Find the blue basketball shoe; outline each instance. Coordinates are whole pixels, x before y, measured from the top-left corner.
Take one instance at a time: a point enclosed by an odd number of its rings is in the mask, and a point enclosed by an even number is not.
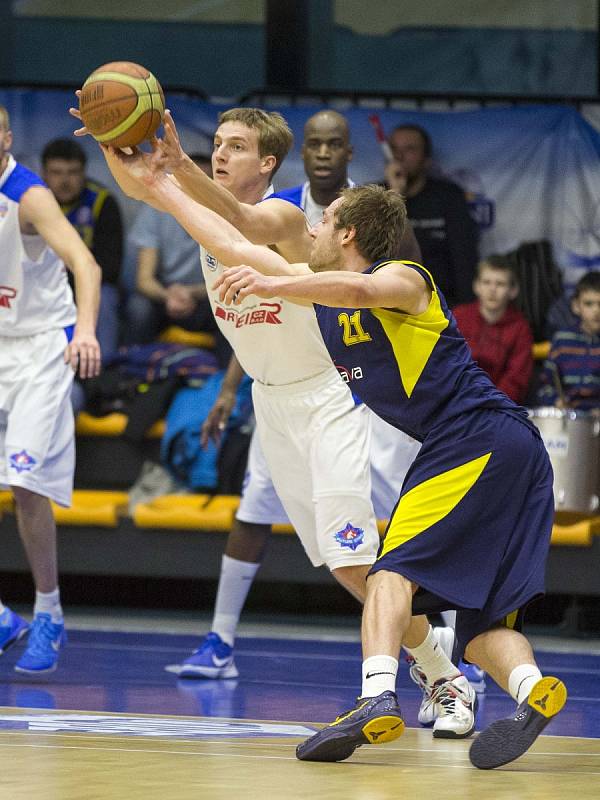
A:
[[[4,653],[10,646],[14,644],[26,634],[29,629],[29,625],[24,619],[7,607],[6,606],[4,611],[0,617],[0,655]]]
[[[481,669],[475,664],[467,663],[461,660],[458,665],[458,668],[467,679],[475,691],[481,693],[485,692],[486,686],[485,671]]]
[[[37,613],[32,623],[26,649],[14,668],[18,673],[37,674],[51,672],[56,669],[60,649],[66,644],[67,638],[63,623],[56,624],[52,622],[50,614],[46,613]]]
[[[194,653],[183,662],[179,675],[180,678],[205,678],[212,679],[235,678],[239,675],[234,662],[233,648],[224,642],[219,635],[213,632],[209,632]]]
[[[386,691],[375,697],[369,698],[358,698],[355,708],[341,715],[334,721],[297,746],[296,755],[299,760],[326,762],[334,762],[346,759],[352,755],[356,748],[366,744],[380,744],[396,740],[403,732],[405,727],[395,692]]]

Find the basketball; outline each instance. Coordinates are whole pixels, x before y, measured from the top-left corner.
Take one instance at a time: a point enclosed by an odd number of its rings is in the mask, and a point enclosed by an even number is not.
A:
[[[107,63],[93,71],[83,84],[79,105],[82,121],[90,133],[98,142],[120,148],[134,146],[153,136],[161,123],[165,108],[163,91],[158,81],[151,72],[141,65],[131,62],[121,61]]]

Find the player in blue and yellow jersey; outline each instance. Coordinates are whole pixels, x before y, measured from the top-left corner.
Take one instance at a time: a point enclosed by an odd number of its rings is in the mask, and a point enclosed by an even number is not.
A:
[[[473,743],[470,760],[480,768],[496,767],[522,755],[565,702],[566,689],[560,680],[541,676],[527,639],[519,632],[524,606],[544,590],[544,572],[553,520],[552,472],[542,441],[523,410],[495,388],[470,357],[469,350],[429,272],[418,264],[391,260],[397,241],[398,219],[406,215],[401,197],[374,186],[348,190],[326,210],[322,223],[313,230],[312,271],[290,277],[266,277],[249,268],[232,269],[222,278],[221,291],[224,301],[253,294],[266,298],[272,294],[315,303],[322,334],[334,362],[348,371],[353,390],[384,419],[424,443],[408,474],[377,559],[369,575],[363,622],[363,690],[356,707],[298,747],[298,758],[333,762],[349,757],[358,745],[393,740],[402,729],[394,689],[400,644],[416,650],[425,633],[421,618],[410,614],[457,608],[457,653],[485,669],[520,705],[514,717],[491,724]],[[460,679],[440,681],[437,700],[441,705],[461,692]]]
[[[524,753],[566,701],[566,690],[560,679],[542,677],[527,639],[519,631],[524,606],[542,592],[553,518],[552,471],[541,438],[522,410],[497,390],[475,364],[431,275],[417,263],[394,261],[406,217],[405,203],[397,193],[375,186],[348,189],[326,209],[322,222],[311,231],[313,242],[310,264],[291,264],[271,249],[253,244],[225,220],[185,195],[167,176],[150,170],[139,152],[131,156],[104,149],[111,170],[125,191],[170,213],[222,263],[252,265],[224,269],[213,286],[223,304],[235,306],[250,296],[281,297],[314,305],[323,337],[334,362],[347,371],[352,390],[387,421],[422,441],[422,447],[406,477],[378,558],[369,573],[362,631],[364,657],[362,693],[356,706],[297,747],[301,760],[338,761],[349,757],[360,744],[389,742],[400,735],[404,726],[394,690],[401,644],[419,659],[426,649],[428,672],[435,672],[441,648],[434,645],[424,612],[458,608],[456,652],[485,669],[520,704],[513,717],[493,723],[475,741],[469,754],[476,767],[492,768],[513,760]],[[434,687],[433,700],[442,708],[451,707],[455,718],[463,705],[466,722],[473,718],[467,679],[457,674],[442,676]],[[436,723],[440,737],[445,735],[443,709]]]

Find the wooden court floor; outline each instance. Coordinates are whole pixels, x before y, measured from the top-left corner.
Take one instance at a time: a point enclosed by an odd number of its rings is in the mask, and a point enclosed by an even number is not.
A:
[[[600,740],[560,736],[541,737],[526,756],[498,770],[482,772],[472,767],[468,759],[469,742],[433,740],[430,730],[408,728],[402,738],[388,745],[361,747],[349,761],[334,765],[297,762],[293,751],[301,736],[256,737],[214,736],[192,739],[176,735],[156,735],[164,725],[199,724],[199,718],[136,715],[152,733],[127,735],[117,733],[71,732],[0,728],[0,799],[7,800],[198,800],[206,798],[243,798],[249,800],[273,800],[281,798],[328,798],[344,800],[400,800],[403,796],[452,800],[545,800],[550,799],[597,800],[600,796]],[[64,719],[75,712],[28,710],[28,715]],[[23,714],[23,709],[0,708],[2,719]],[[127,715],[101,715],[117,728]],[[207,725],[228,724],[211,718]]]

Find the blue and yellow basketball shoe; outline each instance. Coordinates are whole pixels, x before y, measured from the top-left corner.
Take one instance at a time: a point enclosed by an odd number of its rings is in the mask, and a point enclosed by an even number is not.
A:
[[[567,697],[566,687],[560,679],[553,677],[544,677],[536,683],[528,697],[518,707],[512,717],[496,721],[479,734],[471,746],[469,756],[473,765],[480,769],[490,769],[504,765],[518,758],[529,749],[554,716],[559,713],[565,704]]]
[[[15,671],[22,673],[37,674],[51,672],[56,669],[60,649],[66,644],[67,638],[63,623],[53,623],[49,613],[37,613],[31,625],[27,646],[25,651],[14,667]]]
[[[0,617],[0,655],[4,653],[8,648],[14,644],[26,634],[29,629],[29,625],[24,619],[7,607],[6,606],[4,611]]]
[[[356,708],[341,715],[334,721],[300,744],[296,750],[296,755],[299,760],[330,762],[341,761],[352,755],[356,748],[364,744],[380,744],[396,740],[404,732],[404,724],[395,692],[387,691],[373,698],[358,698]]]
[[[224,642],[219,635],[214,632],[209,632],[202,641],[200,645],[194,653],[183,662],[179,674],[179,678],[201,678],[216,679],[234,678],[238,676],[238,671],[234,663],[233,648]]]

